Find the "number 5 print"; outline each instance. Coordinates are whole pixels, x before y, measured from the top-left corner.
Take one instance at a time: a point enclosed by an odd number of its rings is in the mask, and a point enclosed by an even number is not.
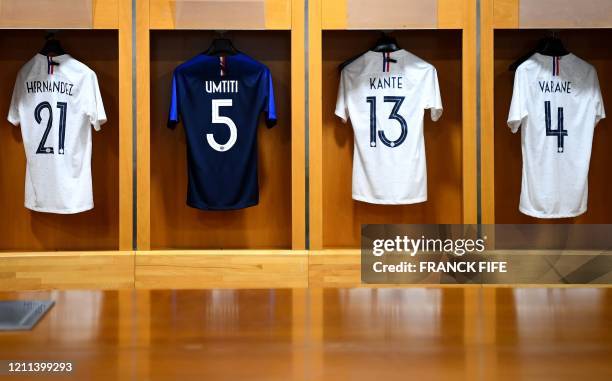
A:
[[[207,141],[210,146],[217,151],[224,152],[232,148],[236,142],[237,138],[237,127],[231,118],[223,116],[220,116],[220,107],[231,107],[233,103],[231,99],[212,99],[212,123],[220,124],[224,124],[230,129],[230,136],[228,141],[224,144],[218,144],[212,133],[206,134]]]

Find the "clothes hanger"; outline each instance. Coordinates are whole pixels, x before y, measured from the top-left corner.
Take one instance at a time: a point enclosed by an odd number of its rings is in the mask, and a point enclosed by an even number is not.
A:
[[[232,42],[229,38],[224,37],[226,31],[217,31],[217,37],[213,39],[211,45],[202,54],[213,56],[235,55],[240,52],[235,48]]]
[[[378,39],[372,48],[365,52],[353,57],[339,65],[339,69],[341,72],[344,68],[369,51],[384,53],[388,53],[400,50],[399,46],[396,39],[383,31]],[[391,62],[397,62],[392,59]]]
[[[544,39],[541,42],[541,46],[538,47],[538,53],[543,55],[555,57],[559,57],[564,56],[569,54],[569,51],[565,47],[561,39],[557,37],[556,33],[553,33],[553,35],[549,37]]]
[[[377,52],[392,52],[396,51],[400,49],[397,43],[396,39],[384,32],[383,32],[380,38],[376,42],[374,47],[369,50]]]
[[[519,66],[530,58],[533,54],[538,53],[547,56],[556,57],[560,57],[568,55],[569,51],[565,47],[562,41],[558,36],[558,31],[552,29],[547,36],[538,41],[536,48],[531,51],[520,58],[509,66],[509,71],[515,71]]]
[[[39,52],[39,53],[46,56],[56,56],[66,54],[65,50],[62,47],[60,41],[56,37],[56,32],[52,31],[46,34],[45,40],[45,44]]]

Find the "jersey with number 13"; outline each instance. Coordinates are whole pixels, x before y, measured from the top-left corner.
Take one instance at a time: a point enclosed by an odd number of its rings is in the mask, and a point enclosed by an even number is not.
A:
[[[17,76],[8,117],[9,122],[20,127],[27,161],[25,181],[25,206],[34,211],[65,214],[82,212],[93,208],[91,165],[92,143],[91,125],[97,130],[107,120],[101,97],[96,74],[87,66],[66,54],[51,58],[38,54],[21,68]]]
[[[443,112],[436,69],[430,64],[403,49],[389,53],[369,51],[342,69],[335,114],[346,122],[350,117],[355,135],[354,146],[352,199],[375,204],[411,204],[427,201],[427,178],[425,148],[423,131],[425,110],[430,108],[432,120],[437,121]]]

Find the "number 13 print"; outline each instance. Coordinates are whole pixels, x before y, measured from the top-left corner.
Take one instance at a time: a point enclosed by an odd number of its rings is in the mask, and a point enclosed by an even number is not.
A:
[[[393,141],[389,140],[383,131],[377,131],[377,120],[376,97],[367,97],[366,99],[370,106],[370,147],[376,147],[377,141],[377,137],[387,146],[392,148],[401,145],[407,137],[408,129],[406,121],[402,116],[398,114],[400,108],[405,98],[406,97],[394,96],[385,96],[383,99],[385,103],[394,103],[392,110],[389,116],[389,120],[395,120],[400,124],[401,132],[397,140]]]

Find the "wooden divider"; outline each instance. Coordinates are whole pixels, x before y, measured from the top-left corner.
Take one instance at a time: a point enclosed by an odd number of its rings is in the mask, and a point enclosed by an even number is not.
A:
[[[4,122],[0,133],[4,148],[0,154],[0,204],[4,214],[0,221],[0,289],[96,288],[112,288],[133,287],[132,214],[132,25],[132,9],[130,0],[97,0],[77,3],[66,0],[62,2],[50,1],[20,2],[18,7],[0,9],[0,27],[4,28],[0,43],[3,49],[0,58],[2,73],[0,104],[3,114],[7,112],[17,72],[44,44],[45,29],[60,29],[58,36],[67,52],[94,70],[97,74],[108,120],[100,132],[93,133],[93,154],[92,165],[95,209],[75,215],[58,215],[32,212],[24,208],[25,157],[19,128],[13,127]],[[70,7],[74,4],[74,12],[61,12],[53,17],[38,17],[47,8]],[[2,7],[9,7],[9,2],[2,2]]]

